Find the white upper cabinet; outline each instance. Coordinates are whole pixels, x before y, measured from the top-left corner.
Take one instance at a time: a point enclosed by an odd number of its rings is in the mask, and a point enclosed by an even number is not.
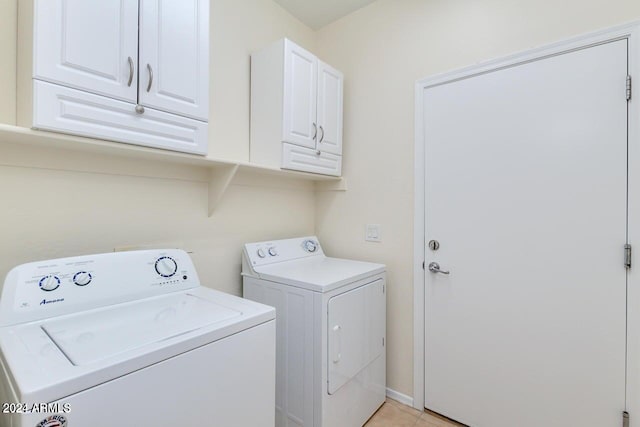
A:
[[[318,143],[318,149],[323,152],[338,154],[342,153],[343,88],[343,74],[322,61],[318,61],[318,92],[317,113],[319,133],[317,137]]]
[[[314,55],[286,39],[285,41],[284,53],[285,59],[284,69],[283,128],[282,141],[288,142],[306,147],[315,148],[318,130],[316,121],[317,109],[317,94],[318,60]]]
[[[209,0],[140,0],[140,73],[139,94],[142,105],[202,120],[208,120],[209,53],[208,44]]]
[[[209,0],[20,0],[18,13],[19,49],[18,56],[18,124],[32,128],[199,154],[207,154],[209,102]]]
[[[138,0],[105,0],[97,1],[75,0],[48,0],[34,2],[34,18],[37,25],[34,31],[34,58],[33,77],[39,79],[127,101],[136,102],[137,92],[138,25]]]
[[[316,56],[287,39],[283,39],[252,55],[251,60],[251,131],[250,160],[255,163],[281,168],[337,176],[341,175],[343,104],[343,74],[320,60]]]

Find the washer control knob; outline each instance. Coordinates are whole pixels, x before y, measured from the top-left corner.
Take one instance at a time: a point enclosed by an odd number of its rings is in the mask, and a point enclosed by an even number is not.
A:
[[[164,256],[157,259],[155,263],[155,269],[158,274],[163,277],[172,277],[177,271],[177,265],[176,261],[172,258],[167,256]]]
[[[263,249],[261,248],[257,250],[257,255],[261,258],[265,258],[266,256],[266,255]]]
[[[51,291],[55,290],[59,287],[61,283],[59,278],[57,276],[53,275],[48,275],[40,279],[39,284],[40,288],[44,291]]]
[[[277,256],[278,254],[276,247],[270,247],[268,250],[269,255],[272,256]]]
[[[78,286],[85,286],[89,284],[90,283],[92,279],[92,275],[89,273],[85,271],[80,271],[75,274],[73,278],[73,282]]]
[[[305,240],[303,243],[303,249],[308,252],[313,253],[317,251],[317,242],[316,242],[312,240]]]

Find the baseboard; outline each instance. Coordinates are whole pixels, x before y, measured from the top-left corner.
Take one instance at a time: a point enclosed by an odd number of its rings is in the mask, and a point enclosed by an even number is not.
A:
[[[412,397],[399,392],[389,388],[386,388],[386,396],[396,401],[408,406],[413,407],[413,399]]]

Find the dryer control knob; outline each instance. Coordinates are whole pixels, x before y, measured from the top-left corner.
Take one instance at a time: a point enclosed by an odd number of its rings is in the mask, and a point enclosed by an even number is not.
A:
[[[73,278],[73,282],[77,285],[80,286],[84,286],[88,285],[91,281],[93,276],[89,273],[84,271],[80,271],[75,274]]]
[[[305,240],[303,243],[303,249],[308,252],[312,253],[316,252],[317,248],[317,242],[316,242],[312,240]]]
[[[269,255],[274,256],[276,256],[278,253],[275,247],[270,247],[268,250]]]
[[[258,249],[257,251],[257,255],[261,258],[265,258],[266,256],[266,255],[263,249]]]
[[[49,275],[40,279],[39,284],[40,288],[44,291],[52,291],[56,289],[60,286],[60,280],[57,276],[53,275]]]
[[[163,277],[172,277],[177,271],[177,265],[176,261],[172,258],[167,256],[164,256],[157,259],[155,263],[155,269],[158,274]]]

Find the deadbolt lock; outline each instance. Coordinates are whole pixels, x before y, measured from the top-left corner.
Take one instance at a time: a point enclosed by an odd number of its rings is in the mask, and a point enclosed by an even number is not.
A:
[[[436,240],[430,240],[428,244],[429,248],[434,251],[436,251],[439,249],[440,245],[438,241]]]

